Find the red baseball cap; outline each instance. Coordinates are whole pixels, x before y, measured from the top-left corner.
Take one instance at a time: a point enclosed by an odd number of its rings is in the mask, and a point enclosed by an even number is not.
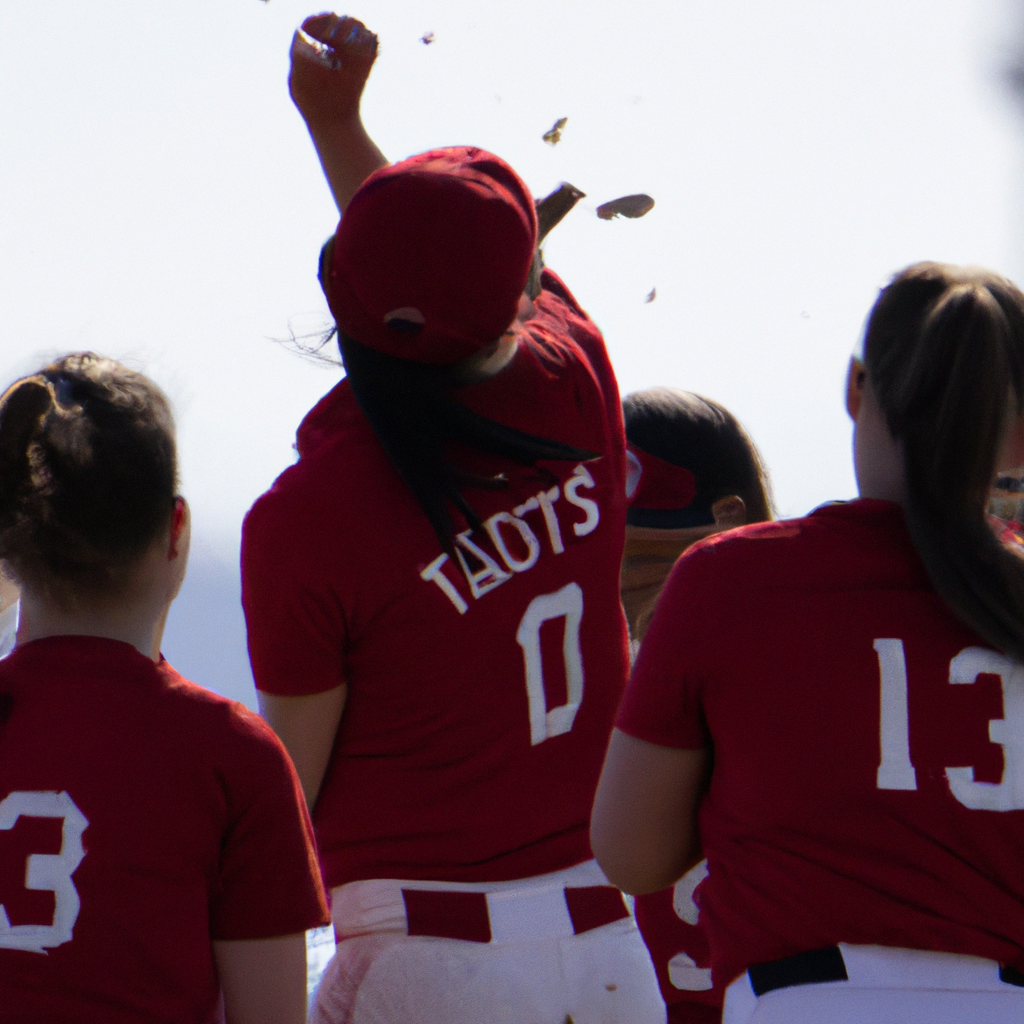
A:
[[[430,151],[378,170],[364,182],[347,207],[336,231],[330,267],[325,269],[323,288],[339,330],[364,346],[425,365],[456,362],[497,340],[514,320],[534,254],[537,230],[534,202],[526,186],[510,166],[492,154],[474,147],[454,147]]]
[[[681,510],[691,506],[696,495],[696,478],[691,470],[660,458],[632,443],[627,443],[627,501],[630,509]]]

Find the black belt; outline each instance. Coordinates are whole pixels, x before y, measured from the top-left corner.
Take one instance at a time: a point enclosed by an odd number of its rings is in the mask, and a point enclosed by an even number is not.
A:
[[[750,967],[748,973],[753,991],[758,996],[777,989],[796,986],[849,980],[846,968],[839,946],[830,946]],[[1024,987],[1024,973],[1012,966],[1000,965],[999,970],[1000,981],[1014,986]]]

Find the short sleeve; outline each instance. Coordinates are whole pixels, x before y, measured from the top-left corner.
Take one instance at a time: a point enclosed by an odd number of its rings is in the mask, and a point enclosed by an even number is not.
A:
[[[329,915],[320,876],[312,830],[301,788],[288,755],[269,727],[256,715],[237,705],[232,711],[232,739],[226,746],[223,764],[230,765],[226,779],[229,825],[223,841],[218,882],[211,897],[210,926],[212,938],[224,940],[252,939],[294,934],[329,923]]]
[[[344,617],[330,572],[329,545],[323,535],[325,524],[291,494],[276,487],[259,499],[247,515],[243,526],[241,555],[243,608],[245,613],[250,658],[257,690],[276,695],[301,696],[323,693],[343,684],[343,652],[346,634]]]
[[[680,749],[699,749],[711,745],[703,709],[703,690],[714,662],[714,650],[725,625],[715,613],[713,592],[714,548],[701,545],[683,555],[672,570],[660,597],[618,712],[616,727],[631,736],[658,745]]]

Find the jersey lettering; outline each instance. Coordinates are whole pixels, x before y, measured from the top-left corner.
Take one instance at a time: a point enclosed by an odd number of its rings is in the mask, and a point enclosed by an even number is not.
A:
[[[878,658],[881,682],[880,707],[880,736],[881,758],[877,773],[877,788],[891,790],[917,790],[916,772],[910,760],[907,681],[904,647],[902,640],[893,638],[875,639],[873,646]]]
[[[695,927],[698,923],[699,909],[694,898],[695,889],[708,875],[707,863],[706,859],[699,862],[676,883],[673,892],[673,906],[676,914],[683,922]],[[713,986],[710,968],[701,968],[686,952],[679,952],[668,962],[668,973],[671,984],[677,989],[689,991],[709,991]]]
[[[551,553],[556,556],[566,552],[556,506],[562,493],[569,505],[584,512],[584,518],[571,524],[575,536],[582,537],[591,534],[600,523],[600,507],[594,499],[578,494],[581,488],[588,489],[597,486],[586,465],[579,464],[564,485],[540,491],[512,510],[495,513],[484,522],[484,529],[497,555],[496,559],[472,539],[472,530],[463,531],[455,537],[456,561],[473,601],[478,600],[517,574],[527,571],[537,564],[545,550],[541,538],[546,535]],[[441,554],[419,572],[420,578],[437,586],[461,616],[468,611],[470,603],[445,569],[450,560],[448,554]],[[525,517],[540,512],[530,523]]]
[[[62,819],[62,846],[58,855],[34,854],[27,857],[25,888],[30,890],[51,891],[56,895],[53,922],[49,925],[30,924],[11,926],[6,910],[0,903],[0,948],[16,949],[41,953],[70,941],[80,909],[80,899],[71,878],[84,857],[82,835],[89,823],[66,792],[17,791],[9,794],[0,804],[0,831],[11,830],[20,816]]]
[[[469,584],[472,595],[476,600],[511,578],[511,573],[504,571],[493,558],[471,539],[472,530],[466,530],[456,535],[456,555]],[[463,551],[469,552],[483,567],[475,571],[471,570]]]
[[[579,585],[573,581],[554,593],[537,596],[529,604],[517,630],[516,638],[523,651],[530,726],[531,746],[547,739],[570,731],[582,701],[584,682],[580,636],[580,628],[583,611],[583,593]],[[567,700],[564,704],[547,710],[543,676],[540,628],[543,622],[564,617],[563,651],[567,688]]]
[[[507,512],[499,512],[485,521],[484,526],[498,552],[507,566],[514,572],[523,572],[535,566],[540,554],[540,543],[527,523],[522,519]],[[516,530],[526,547],[527,555],[522,559],[517,559],[509,550],[501,529],[501,524],[507,524]]]
[[[599,508],[596,502],[589,498],[578,496],[579,487],[593,488],[596,484],[584,464],[579,464],[576,468],[573,476],[565,483],[564,492],[567,501],[585,512],[587,517],[581,522],[573,523],[573,531],[578,536],[584,536],[592,532],[599,523],[600,517]]]
[[[976,782],[974,767],[947,767],[945,773],[952,793],[959,802],[970,809],[1005,811],[1024,809],[1024,668],[1002,654],[985,648],[971,647],[960,652],[950,663],[949,682],[955,685],[973,684],[980,674],[998,675],[1001,681],[1003,700],[1003,718],[989,720],[989,739],[1002,746],[1004,754],[1004,771],[1000,783]]]
[[[558,486],[538,493],[537,498],[545,522],[553,552],[559,554],[564,552],[564,548],[559,523],[554,510],[554,502],[558,499],[560,490]]]
[[[448,555],[443,553],[420,572],[421,580],[435,582],[452,603],[461,616],[468,610],[468,605],[455,587],[443,572],[442,567],[448,560]]]

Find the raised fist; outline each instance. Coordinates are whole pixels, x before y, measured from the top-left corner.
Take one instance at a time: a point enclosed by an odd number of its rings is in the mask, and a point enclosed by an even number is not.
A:
[[[306,18],[292,40],[289,90],[294,102],[312,131],[347,122],[358,121],[360,100],[368,76],[377,55],[377,37],[356,19],[325,13]]]

